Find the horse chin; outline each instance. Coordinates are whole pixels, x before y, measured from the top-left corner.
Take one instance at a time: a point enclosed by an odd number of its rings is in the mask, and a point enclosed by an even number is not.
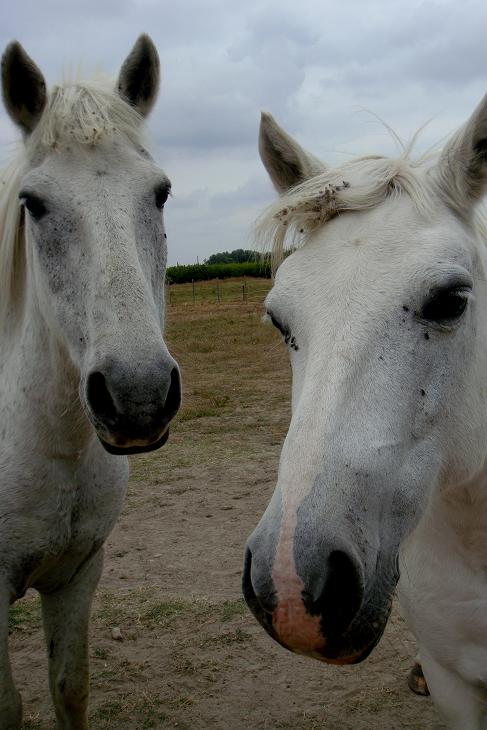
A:
[[[167,427],[163,434],[156,440],[147,444],[130,444],[126,445],[122,444],[114,444],[107,441],[98,434],[97,433],[99,441],[107,452],[113,455],[123,455],[125,456],[150,452],[159,449],[167,442],[169,435],[169,427]]]
[[[358,664],[365,661],[380,641],[387,623],[387,618],[382,627],[371,637],[367,637],[366,642],[360,637],[353,641],[343,636],[343,642],[336,643],[324,638],[322,644],[313,650],[303,650],[292,646],[282,641],[273,626],[271,616],[258,610],[255,606],[250,606],[252,612],[269,635],[284,648],[293,653],[315,659],[323,663],[341,666]]]
[[[361,663],[368,657],[379,642],[385,630],[392,606],[392,594],[386,598],[380,616],[369,616],[367,609],[357,616],[345,633],[334,638],[324,634],[316,643],[314,647],[309,646],[305,648],[297,642],[293,645],[283,640],[276,628],[273,621],[274,611],[267,611],[263,609],[258,600],[251,581],[249,571],[244,569],[242,584],[243,594],[249,608],[253,615],[269,635],[273,639],[284,648],[294,653],[312,658],[324,663],[343,666]]]
[[[387,622],[387,618],[379,631],[370,639],[364,644],[356,644],[351,647],[335,649],[332,644],[327,645],[322,652],[321,650],[312,656],[324,663],[342,666],[358,664],[366,660],[379,642],[383,634]]]
[[[323,637],[323,641],[313,649],[309,649],[303,650],[288,644],[281,640],[277,633],[269,622],[265,623],[259,617],[259,621],[264,627],[269,635],[282,646],[292,652],[304,656],[315,659],[323,663],[334,665],[343,666],[358,664],[365,660],[371,653],[377,645],[382,636],[388,619],[384,621],[383,626],[379,629],[371,636],[369,635],[365,637],[359,635],[352,637],[345,636],[337,640],[333,640]]]
[[[377,645],[383,634],[387,622],[387,618],[383,625],[372,637],[368,636],[365,639],[361,636],[353,637],[342,637],[342,640],[335,641],[324,638],[323,643],[312,650],[303,651],[288,645],[280,640],[275,631],[269,629],[269,627],[265,627],[269,634],[279,643],[285,648],[295,653],[315,659],[323,663],[334,665],[343,666],[358,664],[364,661],[371,653]]]

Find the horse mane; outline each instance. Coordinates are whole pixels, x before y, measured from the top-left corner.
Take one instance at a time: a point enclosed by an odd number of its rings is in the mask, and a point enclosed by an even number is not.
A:
[[[262,249],[271,251],[274,272],[279,267],[287,247],[297,248],[305,245],[313,233],[331,219],[346,211],[361,211],[374,208],[388,198],[407,194],[421,213],[431,216],[434,209],[433,182],[425,173],[433,153],[427,153],[417,160],[411,160],[408,146],[401,157],[367,156],[355,158],[335,168],[326,170],[292,188],[267,208],[257,221],[257,239]]]
[[[5,323],[10,312],[13,317],[18,313],[25,281],[25,257],[23,213],[18,200],[22,177],[32,163],[67,143],[90,147],[95,147],[106,139],[119,137],[136,146],[142,146],[141,115],[124,100],[107,80],[99,78],[88,82],[70,81],[54,86],[49,94],[45,109],[38,124],[31,134],[18,149],[16,154],[0,171],[0,330]]]

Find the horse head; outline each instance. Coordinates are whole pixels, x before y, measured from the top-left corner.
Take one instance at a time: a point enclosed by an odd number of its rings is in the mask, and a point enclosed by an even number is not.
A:
[[[253,613],[273,638],[292,651],[340,664],[359,662],[367,656],[383,634],[398,576],[399,547],[421,519],[435,491],[467,481],[481,470],[486,458],[486,391],[484,377],[487,352],[485,336],[480,336],[480,319],[487,306],[485,246],[475,208],[486,187],[487,97],[437,158],[412,161],[407,151],[397,160],[377,156],[354,159],[337,168],[329,168],[305,151],[268,115],[263,115],[260,136],[261,157],[281,198],[263,215],[259,229],[279,254],[287,239],[296,248],[280,265],[265,305],[268,317],[284,336],[292,367],[292,418],[280,457],[277,485],[266,511],[248,541],[243,579],[244,595]]]
[[[143,146],[142,126],[157,97],[159,85],[159,57],[150,37],[142,34],[122,66],[115,87],[104,82],[67,83],[47,91],[43,75],[18,42],[8,45],[2,60],[3,99],[10,116],[23,133],[24,145],[18,160],[17,187],[12,205],[15,220],[10,237],[3,231],[2,257],[10,257],[11,265],[2,267],[4,318],[11,328],[35,316],[39,326],[66,356],[61,365],[74,374],[84,412],[106,450],[117,455],[154,449],[166,442],[169,423],[179,408],[181,395],[179,369],[164,343],[164,283],[167,251],[163,212],[171,187],[169,180]]]

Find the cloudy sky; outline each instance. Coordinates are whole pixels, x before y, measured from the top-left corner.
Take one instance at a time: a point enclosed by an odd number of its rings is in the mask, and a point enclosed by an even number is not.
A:
[[[81,64],[87,71],[100,66],[115,75],[139,33],[148,31],[158,47],[163,67],[163,83],[158,104],[149,121],[155,156],[172,180],[174,196],[165,207],[171,262],[190,263],[221,250],[252,246],[253,221],[262,208],[274,195],[258,157],[257,138],[260,109],[266,109],[309,150],[332,163],[351,155],[369,152],[394,153],[394,145],[379,122],[365,110],[374,111],[406,139],[427,120],[432,120],[420,139],[419,150],[437,142],[463,122],[487,90],[487,3],[483,0],[268,0],[85,0],[76,3],[69,0],[0,0],[3,11],[0,32],[1,47],[16,37],[42,69],[49,83],[56,83],[64,69]],[[4,160],[17,134],[2,109],[0,116],[0,156]]]

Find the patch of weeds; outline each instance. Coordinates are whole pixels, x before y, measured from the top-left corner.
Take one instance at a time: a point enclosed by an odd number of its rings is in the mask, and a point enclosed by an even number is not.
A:
[[[194,345],[194,352],[201,354],[209,354],[213,352],[214,348],[214,343],[210,342],[204,343],[206,342],[196,342]]]
[[[193,655],[189,656],[182,653],[174,653],[171,659],[172,667],[175,674],[183,675],[188,677],[196,675],[211,682],[215,680],[215,674],[222,670],[222,665],[217,661],[209,659],[195,661]]]
[[[212,637],[207,637],[201,642],[201,646],[228,646],[237,643],[244,643],[250,640],[253,637],[248,633],[238,628],[235,631],[223,633]]]
[[[130,661],[125,659],[119,662],[113,662],[98,671],[94,671],[92,675],[94,681],[100,682],[105,681],[111,682],[116,681],[122,677],[126,680],[136,680],[142,677],[147,665],[147,662],[142,662]]]
[[[150,693],[143,693],[139,696],[132,694],[126,695],[121,699],[107,701],[97,708],[91,715],[91,726],[99,730],[111,730],[125,727],[127,721],[137,719],[139,723],[138,727],[144,728],[161,727],[161,722],[167,720],[167,714],[160,708],[164,701],[157,695]]]
[[[9,614],[9,633],[17,632],[31,632],[40,627],[41,623],[40,608],[40,597],[26,598],[18,600],[10,609]]]
[[[95,647],[93,650],[93,656],[97,658],[102,660],[106,660],[109,658],[110,654],[109,650],[105,648],[101,647]]]
[[[221,382],[215,382],[213,389],[209,387],[203,389],[201,388],[194,388],[191,395],[194,399],[209,403],[217,408],[223,408],[230,402],[230,395],[221,392],[222,387]]]
[[[224,622],[230,621],[236,618],[246,615],[248,610],[246,605],[243,599],[240,599],[232,601],[225,601],[223,604],[221,609],[220,620]]]
[[[178,674],[189,676],[197,674],[199,670],[198,666],[194,663],[192,659],[183,655],[179,654],[175,654],[172,658],[172,664],[174,672]]]
[[[179,707],[185,708],[191,706],[194,701],[191,697],[184,695],[179,695],[168,702],[169,705],[176,708]]]
[[[106,624],[111,626],[116,625],[118,626],[126,622],[138,622],[140,618],[140,611],[150,602],[150,594],[148,589],[143,588],[121,594],[115,594],[108,591],[98,593],[99,603],[101,604],[95,614],[96,618],[100,619]]]
[[[179,600],[175,600],[171,601],[157,601],[141,614],[140,619],[145,625],[154,626],[163,626],[168,624],[173,619],[179,617],[188,611],[188,605],[186,602]]]
[[[183,616],[191,616],[192,619],[201,622],[210,617],[214,614],[214,606],[202,601],[190,601],[177,599],[172,600],[158,601],[153,603],[140,617],[142,622],[149,627],[170,625],[172,621]]]
[[[182,423],[193,420],[208,417],[212,417],[218,415],[218,411],[216,408],[209,406],[201,406],[197,407],[188,407],[181,411],[178,420]]]
[[[159,589],[146,587],[122,594],[115,594],[107,591],[98,593],[98,601],[99,605],[95,613],[95,619],[109,626],[126,624],[143,626],[147,628],[162,627],[168,627],[179,618],[185,615],[190,615],[194,618],[202,621],[214,611],[214,607],[201,601],[190,601],[178,599],[156,600]]]
[[[115,699],[113,700],[105,701],[102,705],[98,707],[93,715],[93,719],[104,721],[110,721],[119,717],[122,712],[124,712],[124,704],[121,699]],[[96,727],[101,727],[97,723]]]
[[[98,600],[98,606],[94,613],[94,618],[108,626],[118,625],[126,620],[129,616],[125,600],[125,596],[116,595],[107,591],[100,591],[97,596]]]
[[[22,730],[44,730],[46,726],[42,723],[40,717],[38,713],[34,715],[29,715],[24,717],[23,721]]]
[[[146,661],[141,662],[124,659],[119,663],[118,667],[121,673],[125,678],[132,679],[138,678],[143,675],[144,672],[147,667],[148,662]]]
[[[285,721],[287,720],[276,721],[275,730],[296,730],[296,728],[300,728],[300,730],[323,730],[323,719],[321,719],[303,716],[302,718]]]
[[[104,668],[98,671],[92,671],[91,676],[91,681],[95,684],[104,684],[112,682],[116,680],[120,675],[118,667],[109,666],[105,666]]]

